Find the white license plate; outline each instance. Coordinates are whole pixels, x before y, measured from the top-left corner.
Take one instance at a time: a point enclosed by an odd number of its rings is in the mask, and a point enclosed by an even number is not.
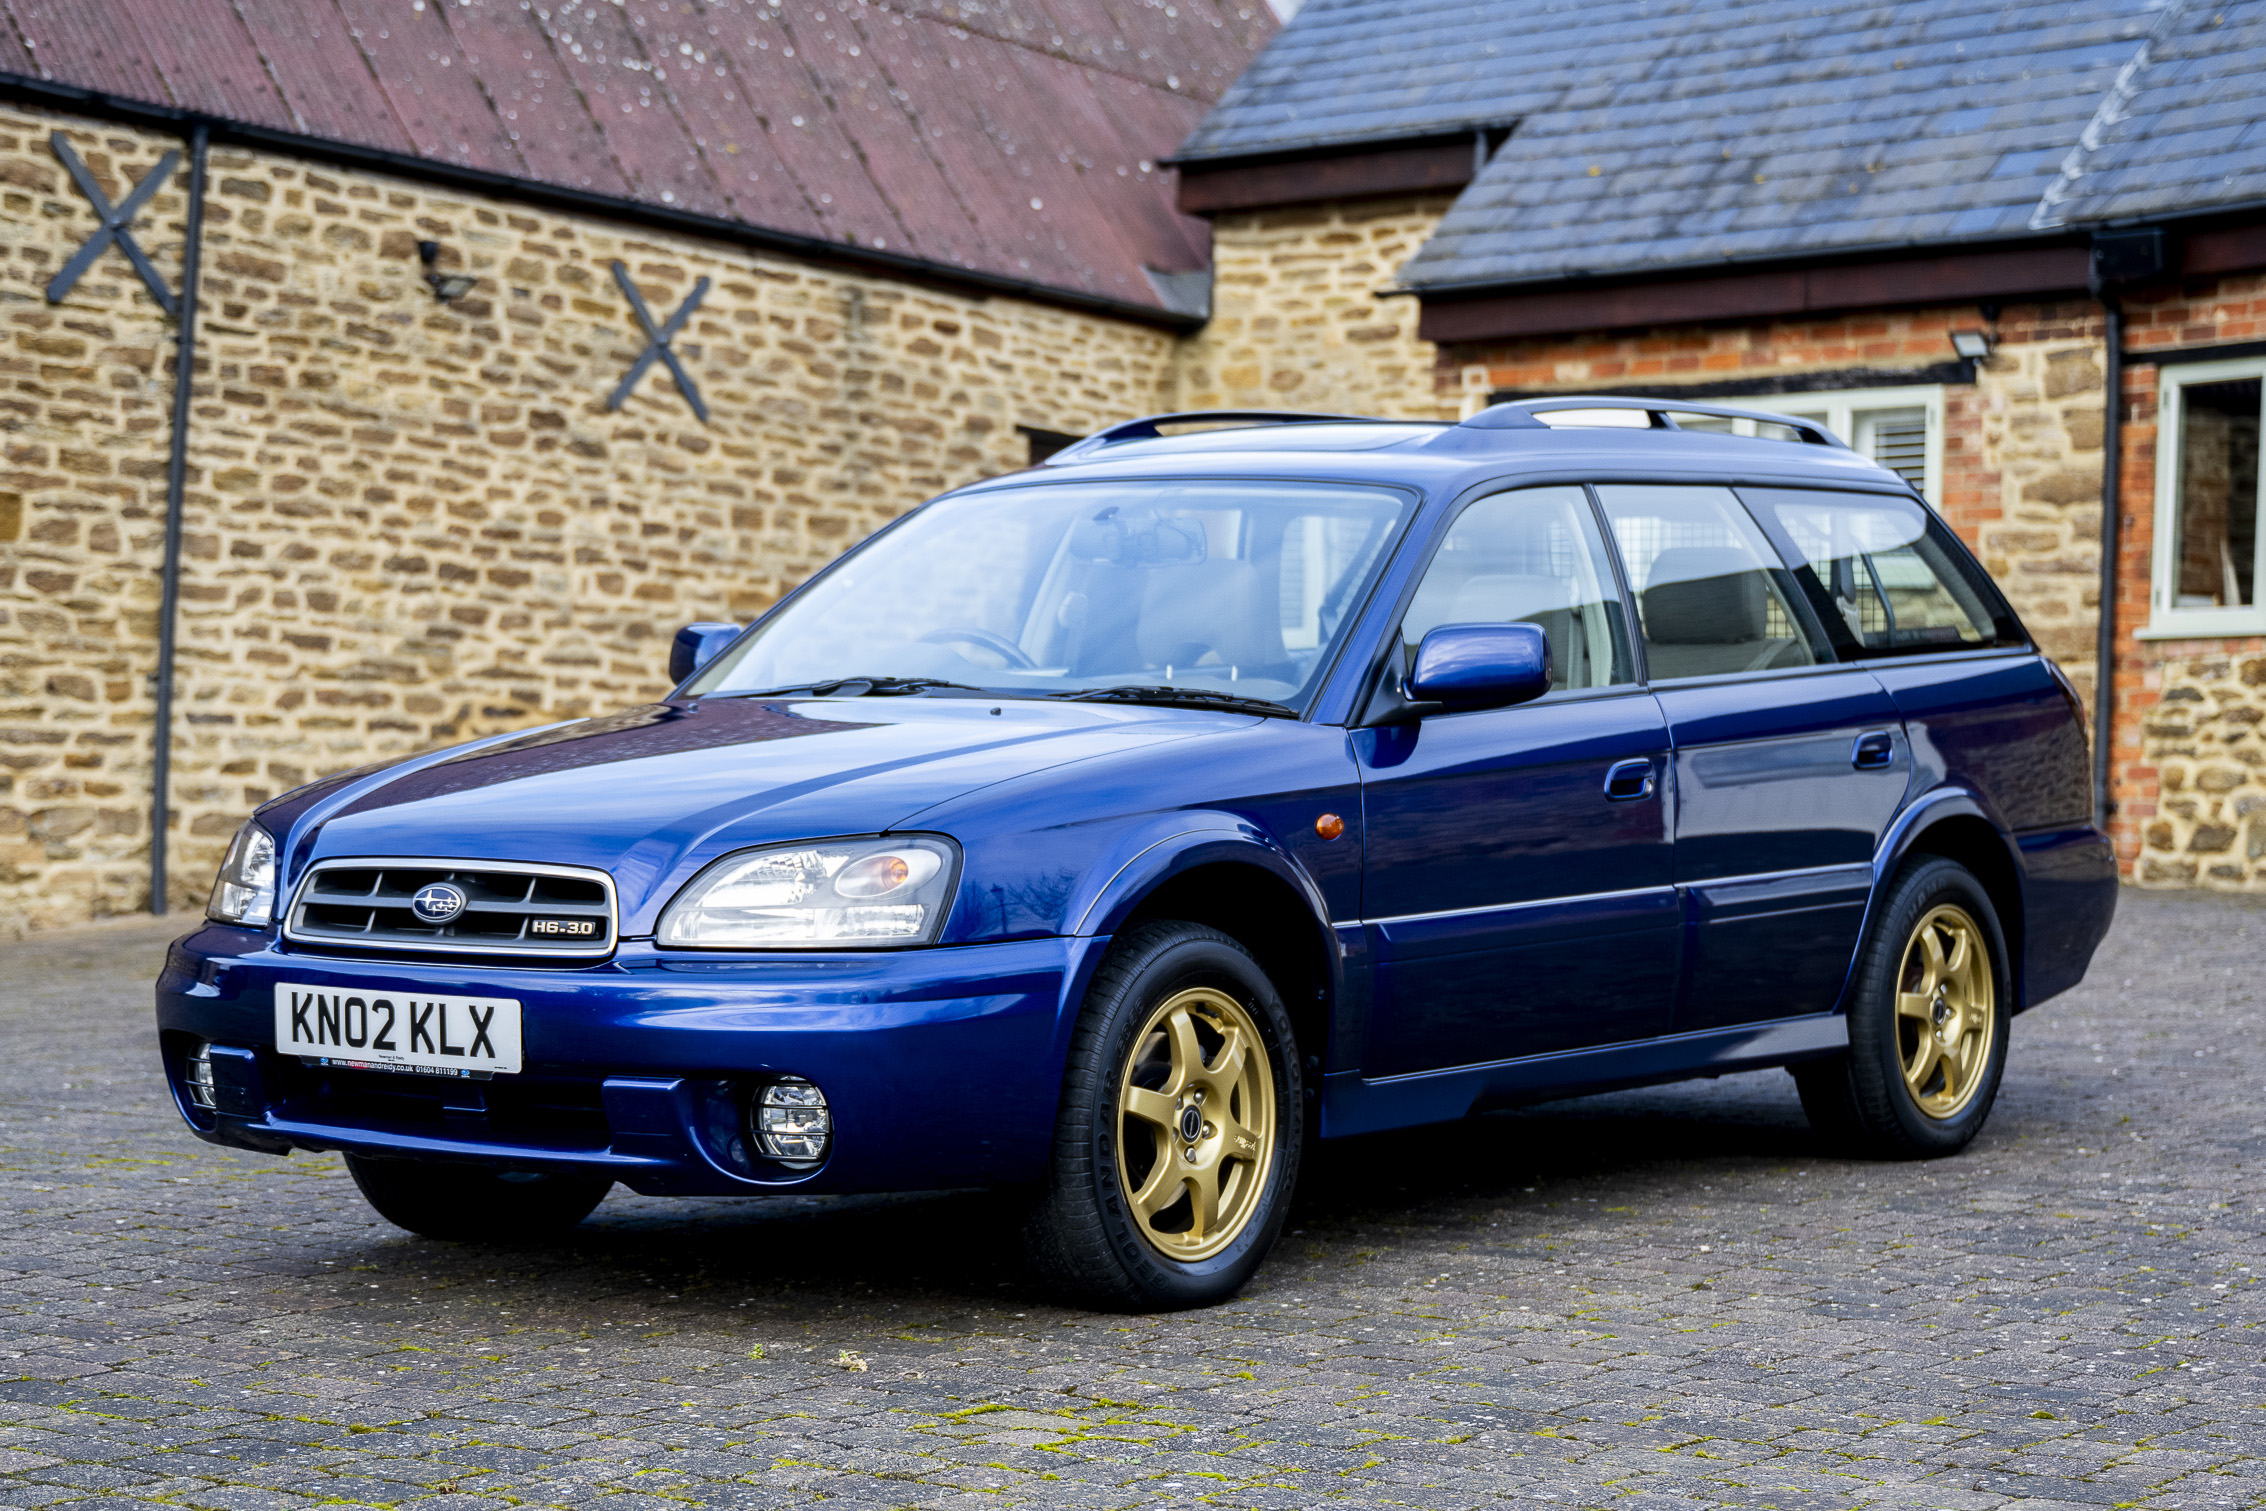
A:
[[[521,1005],[518,1001],[279,983],[275,986],[274,1013],[278,1052],[354,1068],[450,1076],[479,1077],[522,1070]]]

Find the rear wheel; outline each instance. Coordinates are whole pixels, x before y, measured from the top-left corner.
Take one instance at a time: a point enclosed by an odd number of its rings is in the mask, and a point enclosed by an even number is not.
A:
[[[1858,1153],[1894,1159],[1955,1153],[1973,1139],[1987,1119],[2003,1074],[2010,1018],[2009,970],[1999,924],[1988,895],[1973,874],[1949,859],[1929,858],[1908,866],[1892,883],[1860,960],[1849,1016],[1850,1050],[1843,1056],[1795,1068],[1804,1109],[1818,1132]]]
[[[1047,1186],[1032,1217],[1031,1248],[1035,1263],[1054,1288],[1090,1303],[1136,1310],[1199,1305],[1226,1299],[1248,1279],[1280,1232],[1298,1169],[1304,1119],[1294,1041],[1280,999],[1259,964],[1236,941],[1217,931],[1185,922],[1143,925],[1121,937],[1095,978],[1073,1038]]]
[[[578,1175],[496,1170],[481,1166],[376,1158],[348,1153],[345,1162],[359,1190],[379,1215],[394,1225],[433,1239],[498,1243],[529,1241],[556,1234],[583,1221],[611,1189],[611,1180]]]

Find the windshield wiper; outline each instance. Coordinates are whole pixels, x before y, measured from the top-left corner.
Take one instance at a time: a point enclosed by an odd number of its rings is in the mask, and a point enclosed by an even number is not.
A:
[[[1063,701],[1117,702],[1166,706],[1200,707],[1272,717],[1297,719],[1297,711],[1274,701],[1203,689],[1166,685],[1123,685],[1114,687],[1044,695]]]
[[[733,692],[731,696],[752,697],[772,697],[801,693],[820,697],[843,696],[895,696],[940,689],[986,693],[987,689],[935,678],[859,675],[784,686],[757,692]]]

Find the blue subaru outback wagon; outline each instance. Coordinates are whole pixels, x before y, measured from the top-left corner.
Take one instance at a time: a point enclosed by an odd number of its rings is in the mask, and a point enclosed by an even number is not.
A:
[[[1308,1141],[1452,1120],[1509,1103],[1783,1065],[1821,1135],[1878,1157],[1950,1154],[1976,1136],[1999,1088],[2013,1015],[2077,983],[2115,908],[2113,852],[2092,821],[2077,698],[1967,551],[1904,482],[1801,419],[1652,400],[1574,399],[1499,405],[1457,425],[1237,413],[1119,424],[1029,470],[951,491],[876,533],[749,626],[693,625],[678,636],[665,701],[339,775],[265,804],[232,842],[203,928],[174,946],[156,991],[165,1065],[181,1114],[204,1139],[253,1151],[338,1150],[381,1215],[432,1237],[509,1240],[577,1223],[617,1180],[643,1193],[720,1196],[996,1186],[1024,1193],[1033,1262],[1058,1288],[1100,1303],[1145,1308],[1219,1299],[1250,1275],[1280,1231]]]

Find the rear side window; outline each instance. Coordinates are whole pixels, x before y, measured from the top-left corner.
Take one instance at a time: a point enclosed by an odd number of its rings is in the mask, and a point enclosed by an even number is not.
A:
[[[1748,673],[1805,666],[1833,658],[1796,607],[1798,595],[1791,576],[1730,489],[1712,486],[1609,484],[1597,487],[1636,598],[1650,677],[1657,679]]]
[[[1923,507],[1913,500],[1889,496],[1806,490],[1742,489],[1741,494],[1765,525],[1779,532],[1805,567],[1803,584],[1822,615],[1830,614],[1861,655],[1908,654],[1992,645],[1998,637],[1993,607],[1975,587]]]
[[[1579,486],[1549,486],[1505,492],[1473,502],[1453,523],[1423,577],[1402,624],[1407,666],[1426,632],[1447,624],[1527,622],[1542,626],[1548,639],[1553,691],[1607,686],[1635,681],[1615,580],[1587,498]]]

